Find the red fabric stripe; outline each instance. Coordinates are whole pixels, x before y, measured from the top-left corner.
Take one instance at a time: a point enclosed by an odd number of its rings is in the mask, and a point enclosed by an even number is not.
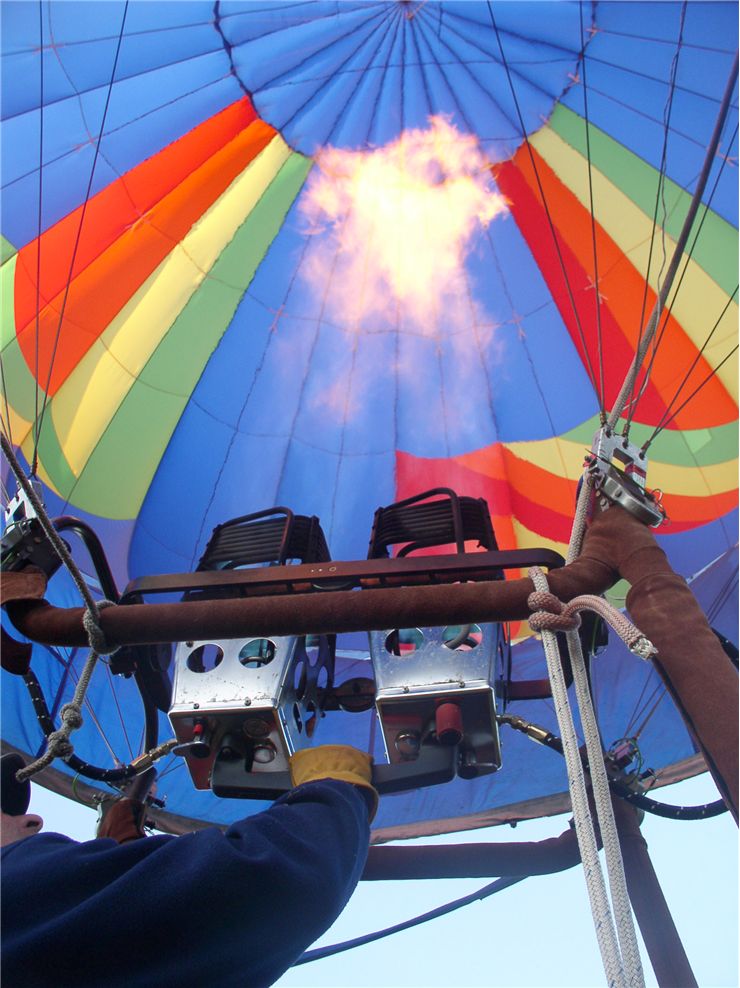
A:
[[[50,393],[54,393],[119,310],[193,224],[272,137],[275,131],[257,120],[249,100],[243,99],[211,118],[104,189],[88,202],[75,261],[75,275],[67,294],[64,323],[57,350]],[[82,206],[43,233],[40,241],[42,278],[40,283],[42,308],[39,317],[39,381],[45,385],[82,210]],[[22,352],[33,374],[36,358],[36,261],[39,244],[36,240],[19,251],[15,283],[16,330]]]
[[[588,368],[587,353],[598,388],[598,339],[595,297],[591,277],[561,238],[559,244],[567,279],[564,278],[545,211],[538,194],[533,191],[512,160],[496,167],[495,174],[498,185],[509,201],[510,209],[541,271],[584,366]],[[605,354],[604,378],[607,409],[617,395],[633,357],[634,350],[607,308],[602,305],[601,317]],[[640,400],[640,421],[646,424],[656,424],[665,410],[665,405],[651,382]],[[567,287],[569,283],[586,346],[584,347]],[[573,209],[583,210],[581,204],[574,200]]]

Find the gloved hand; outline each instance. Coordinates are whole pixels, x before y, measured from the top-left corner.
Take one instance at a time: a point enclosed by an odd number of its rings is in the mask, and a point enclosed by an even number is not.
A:
[[[102,801],[100,809],[101,817],[97,827],[97,837],[111,837],[120,844],[146,837],[143,827],[146,813],[146,806],[141,801],[127,797]]]
[[[332,779],[344,781],[363,789],[368,798],[369,821],[373,819],[377,810],[379,797],[371,782],[372,764],[371,756],[353,747],[345,745],[325,745],[315,748],[298,750],[289,760],[291,779],[294,786],[322,779]]]

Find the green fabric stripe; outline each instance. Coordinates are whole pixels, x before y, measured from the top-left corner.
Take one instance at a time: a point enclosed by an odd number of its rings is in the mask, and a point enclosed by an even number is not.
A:
[[[0,234],[0,264],[5,264],[12,256],[16,254],[17,250],[5,237]]]
[[[14,285],[17,254],[15,254],[0,267],[0,337],[1,341],[3,377],[7,392],[8,403],[17,413],[30,422],[35,418],[35,383],[33,375],[20,349],[15,333],[14,300]],[[43,399],[43,392],[40,388],[39,401]]]
[[[62,498],[69,499],[74,489],[76,478],[69,464],[63,451],[56,432],[51,407],[47,407],[43,420],[38,447],[38,458],[53,487]]]
[[[85,466],[74,492],[74,504],[85,510],[113,518],[131,518],[137,514],[161,458],[207,362],[229,325],[239,303],[307,176],[312,161],[294,153],[284,164],[260,200],[215,263],[209,275],[175,321],[124,400]]]
[[[649,450],[648,457],[652,456],[656,461],[677,466],[709,466],[733,460],[738,454],[738,422],[733,422],[709,429],[686,430],[682,432],[666,429],[661,432]],[[598,415],[565,433],[561,438],[582,444],[590,449],[595,432],[599,429]],[[635,423],[631,425],[630,440],[639,446],[648,439],[654,428]]]
[[[654,214],[658,173],[653,167],[591,124],[590,129],[591,160],[594,167],[630,198],[650,219]],[[738,285],[738,230],[710,209],[704,219],[692,257],[729,296]],[[585,158],[587,154],[585,119],[562,105],[557,105],[548,124],[559,136]],[[665,193],[668,215],[665,225],[668,234],[677,240],[689,206],[691,195],[669,179],[665,181]],[[701,220],[704,211],[700,209],[697,219]]]

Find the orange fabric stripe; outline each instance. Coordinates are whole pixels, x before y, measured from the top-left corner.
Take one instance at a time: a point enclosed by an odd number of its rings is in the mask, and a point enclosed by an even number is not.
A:
[[[667,535],[680,531],[696,528],[722,517],[736,508],[738,504],[738,489],[705,496],[687,496],[667,491],[664,494],[663,502],[669,518],[658,531]]]
[[[504,446],[496,444],[456,458],[457,461],[480,473],[492,474],[498,464],[504,471],[503,476],[512,487],[523,495],[531,502],[571,519],[575,509],[575,500],[577,484],[573,481],[550,472],[517,456]]]
[[[186,167],[176,167],[167,147],[155,194],[145,198],[146,174],[137,173],[135,185],[141,193],[135,208],[102,221],[104,233],[95,240],[95,218],[101,215],[99,196],[89,203],[83,229],[92,228],[84,264],[69,289],[49,393],[53,395],[86,351],[136,290],[225,189],[274,136],[275,130],[257,119],[244,129],[236,128],[237,115],[232,111],[229,130],[220,132],[226,144],[213,150],[214,140],[210,141],[209,154],[200,164],[193,165],[203,153],[188,158]],[[25,325],[18,324],[17,334],[22,351],[31,370],[35,365],[36,329],[35,306],[36,286],[28,271],[35,273],[35,243],[16,277],[16,305],[32,315]],[[39,379],[45,385],[64,296],[65,270],[57,267],[56,276],[64,275],[59,291],[43,307],[39,316]],[[114,184],[116,196],[110,187],[99,194],[111,205],[123,195],[128,202],[131,173]],[[43,235],[41,259],[46,272],[46,254],[59,232],[56,227]],[[169,161],[172,166],[171,190],[161,195]],[[151,203],[143,216],[139,208],[147,202]],[[244,121],[244,104],[242,100],[240,120]]]
[[[644,278],[604,230],[596,224],[596,241],[602,302],[612,314],[633,350],[637,345],[644,288]],[[589,213],[553,172],[545,160],[532,148],[538,174],[555,227],[585,271],[593,273],[593,255],[591,217]],[[658,350],[651,377],[652,383],[665,402],[670,402],[680,381],[697,355],[697,348],[674,318],[669,316],[664,338],[665,342]],[[704,428],[737,418],[737,407],[718,378],[712,377],[699,394],[674,420],[673,427],[680,429]],[[526,149],[519,149],[513,161],[539,199],[534,169]],[[702,356],[681,393],[688,395],[712,370]],[[651,313],[656,299],[655,293],[649,288],[645,314]]]
[[[257,116],[246,98],[231,105],[133,169],[98,193],[87,203],[72,277],[74,278],[135,222],[190,174],[230,141]],[[69,278],[73,252],[83,209],[82,205],[41,234],[41,268],[40,293],[42,301],[46,303],[63,290]],[[16,326],[22,329],[36,315],[36,277],[38,241],[33,241],[18,252],[18,267],[22,272],[16,283]]]

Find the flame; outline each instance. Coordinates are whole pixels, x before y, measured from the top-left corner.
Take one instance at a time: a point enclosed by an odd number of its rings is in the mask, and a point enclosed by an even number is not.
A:
[[[327,147],[321,151],[302,201],[303,216],[317,241],[304,266],[304,277],[326,300],[324,304],[342,326],[358,329],[371,320],[402,321],[427,335],[453,331],[471,323],[471,293],[464,263],[478,236],[496,216],[508,212],[504,198],[494,190],[489,165],[473,136],[460,133],[446,118],[431,116],[427,130],[405,130],[395,142],[369,151],[353,151]]]

